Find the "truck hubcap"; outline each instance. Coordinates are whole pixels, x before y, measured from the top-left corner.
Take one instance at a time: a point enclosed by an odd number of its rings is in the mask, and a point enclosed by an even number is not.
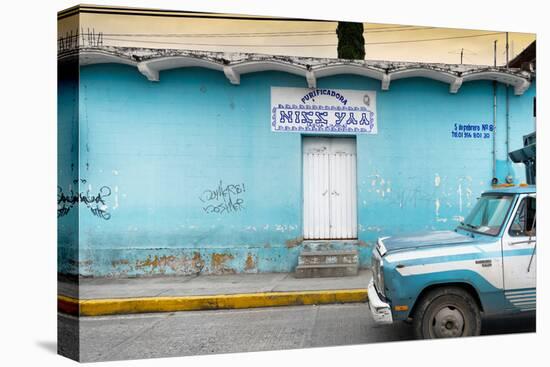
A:
[[[454,337],[460,337],[463,333],[464,323],[464,319],[460,311],[455,308],[450,306],[446,306],[439,310],[435,315],[432,321],[431,326],[432,332],[435,337],[439,338]]]

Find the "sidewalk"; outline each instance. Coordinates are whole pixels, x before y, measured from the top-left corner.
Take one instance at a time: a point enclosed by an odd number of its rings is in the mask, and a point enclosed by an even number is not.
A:
[[[367,298],[367,285],[371,277],[370,270],[361,270],[357,276],[332,278],[318,278],[296,279],[292,273],[239,274],[229,275],[212,275],[177,277],[172,276],[144,278],[114,279],[103,278],[97,279],[81,278],[79,288],[67,281],[58,281],[58,301],[59,311],[82,316],[92,316],[149,312],[170,312],[192,310],[244,308],[339,303],[365,302]]]

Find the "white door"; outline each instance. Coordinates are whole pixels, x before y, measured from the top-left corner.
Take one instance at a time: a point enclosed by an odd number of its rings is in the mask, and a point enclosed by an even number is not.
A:
[[[536,197],[533,193],[532,195],[525,195],[518,200],[511,220],[503,237],[503,262],[505,295],[507,300],[511,303],[513,307],[525,311],[534,309],[536,302]]]
[[[333,138],[303,137],[303,159],[304,211],[303,215],[304,221],[304,239],[352,239],[357,238],[356,173],[356,143],[354,138]]]

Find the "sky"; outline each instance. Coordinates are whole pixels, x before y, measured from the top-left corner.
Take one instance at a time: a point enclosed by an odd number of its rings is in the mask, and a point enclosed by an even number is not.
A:
[[[195,17],[181,17],[182,12],[159,13],[165,16],[153,16],[143,11],[141,15],[114,14],[100,13],[81,13],[80,17],[81,29],[103,33],[103,45],[161,48],[169,48],[214,51],[256,53],[295,56],[337,58],[337,37],[335,33],[337,22],[329,21],[312,21],[261,19],[236,19],[231,15],[216,14],[213,18],[197,18],[197,14],[185,13]],[[366,59],[373,60],[452,63],[457,64],[461,62],[461,51],[464,64],[492,65],[494,61],[494,41],[497,40],[497,65],[504,65],[506,61],[506,30],[472,30],[430,27],[429,25],[401,25],[364,22],[365,29]],[[536,39],[534,33],[508,33],[510,60]],[[62,35],[71,30],[76,33],[74,16],[59,20],[58,30]]]

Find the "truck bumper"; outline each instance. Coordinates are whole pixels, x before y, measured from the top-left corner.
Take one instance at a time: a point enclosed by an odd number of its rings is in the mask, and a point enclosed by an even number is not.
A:
[[[368,303],[371,314],[375,322],[379,324],[388,324],[393,322],[391,310],[391,306],[381,300],[374,285],[373,280],[370,280],[368,287]]]

